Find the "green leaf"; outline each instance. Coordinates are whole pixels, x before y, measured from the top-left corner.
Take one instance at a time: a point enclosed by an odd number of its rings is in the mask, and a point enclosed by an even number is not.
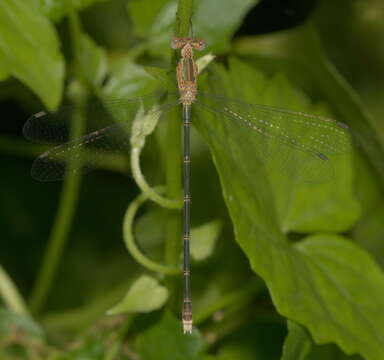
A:
[[[138,335],[137,344],[137,351],[141,358],[147,360],[199,360],[199,353],[202,348],[202,339],[199,333],[195,329],[191,335],[184,335],[182,331],[181,322],[169,313],[165,313],[161,321],[146,331]]]
[[[358,198],[361,208],[362,217],[369,216],[372,209],[376,208],[382,200],[382,183],[381,178],[379,178],[374,170],[362,155],[357,152],[354,157],[354,164],[356,176],[356,197]]]
[[[193,36],[204,38],[210,48],[219,51],[223,51],[227,49],[231,38],[241,23],[245,15],[250,8],[259,2],[255,0],[213,0],[207,1],[199,0],[194,2],[194,12],[192,20]],[[128,2],[128,10],[133,22],[135,31],[137,34],[147,39],[147,50],[156,55],[163,55],[169,53],[169,45],[175,20],[175,16],[177,8],[177,2],[173,0],[143,0]]]
[[[87,81],[93,85],[98,85],[102,82],[106,75],[107,71],[107,61],[105,51],[101,47],[97,46],[89,36],[85,34],[82,34],[81,42],[80,61],[81,72],[85,77]]]
[[[312,334],[321,332],[313,339],[319,343],[324,343],[326,338],[335,337],[335,342],[348,354],[358,352],[368,359],[382,359],[384,355],[382,351],[384,342],[382,335],[384,327],[384,315],[380,309],[384,304],[384,278],[382,272],[369,255],[350,242],[334,236],[317,235],[297,244],[297,248],[307,259],[310,263],[308,271],[312,273],[312,286],[316,287],[318,296],[323,302],[324,309],[311,316],[315,318],[322,314],[328,313],[328,321],[310,324]]]
[[[307,155],[295,157],[294,162],[303,167],[305,181],[301,181],[299,171],[297,180],[294,176],[280,176],[282,171],[291,172],[290,166],[296,171],[295,164],[291,164],[289,158],[286,164],[281,165],[279,159],[276,164],[271,163],[268,169],[270,175],[271,185],[275,194],[281,226],[284,232],[291,231],[305,232],[320,231],[345,231],[356,221],[360,214],[359,204],[353,195],[354,182],[351,157],[347,154],[328,160],[329,166],[318,161],[309,160]],[[300,104],[299,98],[285,77],[278,73],[266,86],[263,92],[263,104],[323,115],[329,114],[318,114],[311,107]],[[286,161],[283,156],[281,161]]]
[[[170,54],[170,40],[172,36],[172,30],[175,19],[175,15],[177,10],[177,2],[173,0],[144,0],[142,1],[132,1],[128,2],[128,11],[132,19],[135,31],[139,35],[147,39],[146,48],[153,56],[161,56],[165,54]]]
[[[357,355],[353,355],[349,356],[347,355],[339,349],[336,345],[332,344],[329,344],[325,345],[314,345],[308,355],[308,360],[325,360],[323,359],[330,360],[364,360],[361,356]]]
[[[354,229],[353,234],[353,239],[361,246],[371,253],[372,255],[383,268],[384,266],[384,261],[383,257],[384,249],[384,243],[383,239],[384,229],[384,204],[382,201],[378,206],[366,215],[358,224]]]
[[[298,324],[288,320],[288,335],[284,343],[282,360],[305,360],[311,349],[312,345],[312,341],[310,336],[304,328]]]
[[[63,85],[64,67],[63,58],[59,50],[59,44],[56,33],[54,28],[45,17],[41,14],[37,5],[30,1],[6,0],[0,1],[0,52],[1,62],[10,74],[18,79],[30,88],[42,100],[46,107],[53,109],[57,106],[61,98]]]
[[[175,19],[176,9],[176,1],[164,0],[142,0],[140,1],[129,1],[127,4],[127,8],[133,22],[135,32],[142,37],[150,37],[170,29]]]
[[[360,214],[359,205],[354,195],[354,184],[352,174],[352,167],[350,154],[335,157],[324,163],[280,143],[272,144],[271,156],[264,161],[265,157],[262,153],[258,155],[262,149],[261,140],[257,132],[244,127],[239,123],[234,125],[240,139],[238,143],[244,143],[242,151],[248,146],[248,151],[246,155],[236,154],[235,149],[228,155],[243,163],[254,163],[257,173],[268,177],[269,181],[268,187],[274,192],[272,202],[276,202],[276,207],[271,212],[277,212],[279,223],[279,227],[283,232],[294,231],[301,232],[324,231],[345,231],[355,222]],[[253,103],[265,104],[297,111],[312,113],[312,108],[302,100],[283,76],[277,75],[268,81],[262,74],[256,71],[250,66],[237,60],[230,59],[230,73],[216,67],[215,75],[207,79],[213,86],[210,91],[236,99],[247,101]],[[221,149],[228,149],[227,134],[221,137]],[[205,123],[212,123],[209,115],[205,110],[202,115]],[[218,110],[225,105],[225,101],[214,103]],[[219,135],[215,128],[211,128],[215,135]],[[254,188],[256,188],[257,180],[252,182]],[[305,133],[297,136],[311,136]],[[231,140],[237,138],[230,135]]]
[[[128,98],[130,97],[148,93],[154,90],[159,82],[146,72],[145,68],[132,62],[128,54],[124,54],[116,59],[109,65],[110,75],[107,82],[103,88],[103,92],[105,96],[113,98]]]
[[[193,121],[210,147],[222,186],[225,200],[233,223],[236,240],[250,261],[252,269],[264,279],[269,289],[274,303],[280,314],[301,324],[309,330],[316,343],[334,342],[348,354],[359,353],[369,360],[383,359],[384,335],[384,276],[372,259],[355,245],[340,236],[329,234],[314,235],[292,245],[282,233],[282,212],[278,212],[277,206],[282,206],[290,196],[302,191],[300,182],[291,182],[291,188],[284,188],[292,194],[283,194],[274,187],[279,183],[276,176],[280,176],[283,187],[285,173],[268,173],[268,167],[257,157],[262,139],[251,132],[248,128],[222,116],[208,116],[206,111],[203,117],[199,116]],[[265,90],[266,79],[258,73],[238,62],[232,62],[229,74],[221,69],[215,77],[208,80],[212,88],[222,93],[225,89],[233,98],[236,91],[243,100],[257,102],[254,87]],[[328,201],[335,201],[332,209],[348,213],[353,202],[353,187],[342,188],[337,183],[352,184],[351,173],[339,174],[335,168],[336,176],[328,184],[312,185],[312,191],[307,191],[308,200],[327,207]],[[310,212],[307,207],[301,209],[299,205],[295,211],[302,216],[321,217],[323,220],[317,219],[318,231],[323,227],[328,230],[330,225],[324,221],[321,207]],[[329,186],[329,197],[338,197],[334,200],[327,198],[317,199],[318,187]],[[300,169],[301,163],[294,160],[289,164]],[[281,156],[285,156],[289,149],[282,149]],[[337,162],[350,160],[347,156]],[[254,81],[261,78],[260,84]],[[282,197],[277,202],[275,197]],[[350,222],[353,217],[348,215]]]
[[[128,54],[124,54],[116,58],[109,65],[109,74],[108,79],[102,88],[101,97],[108,109],[109,100],[137,98],[140,95],[147,95],[153,92],[159,85],[158,81],[155,79],[145,71],[144,67],[133,63]],[[119,107],[110,107],[110,111],[115,119],[118,121],[127,121],[131,119],[136,115],[137,107],[130,109],[121,106]],[[145,103],[147,109],[158,99],[155,97],[146,97],[151,104]],[[139,104],[138,100],[135,104]]]
[[[67,15],[69,11],[68,3],[70,3],[66,0],[38,0],[43,13],[51,19],[57,22]],[[94,3],[101,2],[107,0],[71,0],[75,10],[79,11],[94,4]]]
[[[246,39],[237,48],[238,53],[242,55],[256,55],[265,68],[269,71],[273,68],[283,69],[292,82],[305,86],[312,92],[321,95],[332,107],[340,120],[346,122],[351,128],[356,142],[384,180],[383,148],[380,144],[379,132],[375,130],[374,121],[364,105],[362,100],[358,94],[328,59],[319,35],[312,23],[308,21],[303,26],[295,27],[286,31],[273,32],[250,40]]]
[[[215,220],[204,224],[197,227],[192,228],[191,233],[191,254],[195,260],[200,261],[205,259],[211,255],[214,249],[215,244],[220,234],[222,228],[222,224],[220,220]]]
[[[221,52],[227,50],[232,36],[236,31],[249,9],[256,5],[260,1],[256,0],[212,0],[208,1],[202,0],[197,0],[196,3],[193,19],[193,29],[195,36],[203,38],[209,46],[209,49],[213,49],[217,52]]]
[[[159,284],[157,280],[147,275],[143,275],[136,280],[132,285],[123,299],[116,305],[107,312],[110,315],[123,313],[138,312],[142,313],[154,311],[162,307],[165,303],[168,297],[168,290]]]

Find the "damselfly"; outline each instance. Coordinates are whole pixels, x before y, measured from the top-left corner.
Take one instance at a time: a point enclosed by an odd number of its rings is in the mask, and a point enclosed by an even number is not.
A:
[[[184,287],[182,311],[182,320],[184,333],[192,333],[192,311],[190,285],[190,205],[191,201],[190,186],[190,139],[191,109],[192,105],[216,114],[224,121],[232,121],[249,129],[255,136],[255,142],[259,143],[260,153],[256,156],[263,161],[286,155],[282,153],[297,152],[303,153],[321,168],[334,155],[346,152],[349,148],[349,137],[346,125],[331,119],[259,105],[254,105],[206,94],[198,94],[197,87],[198,69],[193,57],[194,50],[201,51],[206,47],[204,41],[192,38],[174,38],[170,44],[173,49],[180,50],[181,56],[176,69],[178,92],[177,97],[159,108],[151,111],[155,114],[166,111],[179,103],[182,107],[183,127],[183,183],[184,187],[183,210],[183,262],[182,269],[184,280]],[[105,156],[105,150],[126,150],[129,143],[128,138],[131,123],[127,120],[91,132],[81,138],[67,142],[68,134],[66,120],[74,109],[68,106],[55,114],[41,112],[31,117],[24,126],[24,134],[28,139],[66,142],[49,150],[36,159],[32,168],[32,177],[42,181],[49,181],[62,179],[69,172],[82,170],[94,166]],[[92,117],[102,118],[104,114],[119,113],[118,117],[125,120],[132,118],[139,104],[147,99],[141,99],[109,101],[102,105],[92,106],[86,109]],[[81,162],[75,161],[81,154],[89,151]],[[286,151],[277,151],[275,144],[281,145]]]

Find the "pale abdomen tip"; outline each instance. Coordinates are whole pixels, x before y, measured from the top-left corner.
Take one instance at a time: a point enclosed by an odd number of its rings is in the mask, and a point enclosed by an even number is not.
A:
[[[187,320],[183,320],[183,333],[186,334],[191,334],[192,332],[192,320],[186,321]]]

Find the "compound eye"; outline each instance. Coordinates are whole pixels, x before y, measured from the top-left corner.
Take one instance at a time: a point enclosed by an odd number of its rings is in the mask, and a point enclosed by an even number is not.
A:
[[[203,40],[198,40],[195,45],[196,50],[201,51],[205,49],[206,45],[205,41]]]
[[[181,47],[181,40],[178,38],[173,38],[170,45],[172,49],[177,49]]]

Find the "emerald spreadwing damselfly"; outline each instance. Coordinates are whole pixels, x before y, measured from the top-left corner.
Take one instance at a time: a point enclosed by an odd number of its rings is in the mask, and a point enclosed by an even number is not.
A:
[[[258,160],[266,161],[297,152],[305,155],[311,162],[312,166],[322,169],[318,174],[323,174],[327,163],[333,156],[349,151],[349,140],[348,127],[343,123],[327,118],[260,105],[253,105],[239,101],[203,93],[197,90],[198,69],[193,56],[194,50],[201,51],[206,47],[204,41],[192,38],[174,38],[171,43],[172,48],[180,51],[181,56],[176,69],[178,92],[175,96],[168,95],[166,103],[149,111],[155,115],[165,113],[176,105],[181,105],[183,122],[183,184],[184,188],[183,207],[183,253],[182,270],[184,281],[182,320],[184,333],[192,333],[192,310],[190,284],[190,205],[191,201],[190,186],[190,131],[192,106],[209,112],[224,121],[229,121],[250,130],[260,150],[255,156]],[[24,134],[27,140],[57,142],[61,143],[42,154],[32,165],[32,176],[39,181],[52,181],[61,179],[71,172],[85,170],[97,166],[98,161],[105,155],[106,151],[115,150],[126,151],[129,146],[130,121],[141,103],[152,100],[153,96],[135,99],[125,99],[104,102],[86,106],[85,111],[90,118],[104,119],[113,114],[112,118],[122,120],[108,126],[102,126],[77,139],[68,141],[69,133],[67,121],[74,110],[73,106],[63,108],[56,113],[40,112],[31,117],[24,126]],[[77,161],[82,153],[87,153],[83,161]]]

